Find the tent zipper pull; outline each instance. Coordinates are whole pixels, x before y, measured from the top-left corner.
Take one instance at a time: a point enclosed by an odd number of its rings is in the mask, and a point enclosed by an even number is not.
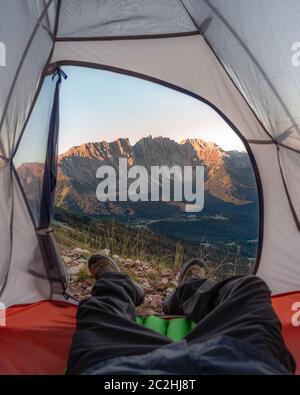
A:
[[[52,77],[52,81],[57,75],[61,78],[64,78],[66,80],[68,77],[64,71],[59,67],[57,67],[55,72]]]

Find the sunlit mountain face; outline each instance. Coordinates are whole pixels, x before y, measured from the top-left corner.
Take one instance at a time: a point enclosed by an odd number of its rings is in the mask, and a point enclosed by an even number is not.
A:
[[[225,151],[217,145],[200,139],[187,139],[179,143],[164,137],[153,138],[149,136],[141,139],[132,145],[129,140],[121,138],[109,143],[104,141],[100,142],[88,143],[73,147],[59,156],[58,167],[58,176],[56,205],[71,212],[99,219],[111,219],[134,226],[143,226],[156,233],[161,233],[180,239],[190,241],[197,241],[205,238],[209,240],[253,240],[257,238],[257,221],[258,211],[257,188],[254,174],[250,160],[246,152],[232,151]],[[201,212],[191,214],[184,211],[185,202],[161,202],[133,202],[129,201],[123,202],[115,201],[101,202],[96,199],[96,189],[99,181],[96,177],[97,169],[101,166],[112,166],[118,174],[118,164],[120,158],[126,158],[128,166],[143,166],[150,171],[151,166],[178,166],[182,169],[186,166],[204,166],[205,172],[205,181],[204,188],[205,192],[204,207]],[[42,177],[44,164],[39,163],[25,163],[18,167],[18,173],[28,199],[34,198],[33,194],[36,188],[38,179]]]

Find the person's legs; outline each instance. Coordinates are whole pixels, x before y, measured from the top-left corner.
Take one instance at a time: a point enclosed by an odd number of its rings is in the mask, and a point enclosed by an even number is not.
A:
[[[169,339],[136,323],[135,321],[135,306],[141,302],[139,293],[133,281],[125,274],[114,272],[107,272],[102,275],[93,288],[91,297],[80,303],[77,315],[77,329],[74,335],[68,362],[67,374],[78,374],[82,373],[98,362],[120,356],[125,356],[145,354],[159,347],[171,343]]]
[[[214,302],[216,291],[219,286],[216,282],[206,279],[201,279],[193,277],[186,282],[175,289],[167,296],[163,302],[163,310],[166,315],[182,315],[190,317],[193,311],[194,320],[198,322],[210,312],[213,306],[212,303]],[[198,303],[200,297],[202,303]],[[197,318],[194,316],[197,315]]]
[[[218,336],[223,335],[242,340],[274,357],[291,371],[295,370],[295,362],[285,345],[281,332],[281,324],[271,305],[270,291],[265,282],[256,276],[246,276],[233,278],[217,284],[208,280],[191,278],[188,282],[180,286],[169,299],[167,313],[184,315],[199,323],[185,339],[189,342],[203,342]]]

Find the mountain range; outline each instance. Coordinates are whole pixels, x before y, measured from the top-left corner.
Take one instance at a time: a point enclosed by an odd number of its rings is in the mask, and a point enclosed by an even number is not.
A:
[[[98,166],[107,165],[113,166],[118,173],[118,164],[119,158],[127,158],[128,167],[135,165],[142,165],[148,169],[152,166],[192,166],[203,165],[205,169],[205,208],[201,215],[225,215],[232,211],[236,212],[238,207],[244,212],[253,213],[248,207],[257,209],[257,190],[254,173],[247,152],[231,151],[225,151],[216,144],[207,142],[200,139],[187,139],[179,143],[169,138],[148,136],[139,140],[133,146],[127,138],[120,138],[113,142],[92,142],[73,147],[58,157],[58,176],[56,205],[71,212],[83,214],[92,217],[115,217],[124,222],[133,221],[138,222],[142,219],[153,220],[172,218],[179,220],[183,216],[184,204],[176,202],[101,202],[97,201],[95,192],[99,181],[96,177]],[[28,199],[34,198],[36,191],[36,183],[42,174],[43,164],[39,163],[25,163],[18,167],[18,173]]]

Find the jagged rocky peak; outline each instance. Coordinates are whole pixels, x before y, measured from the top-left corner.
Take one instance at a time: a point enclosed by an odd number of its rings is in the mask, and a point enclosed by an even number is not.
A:
[[[173,140],[168,137],[159,136],[153,138],[150,134],[149,136],[141,138],[142,139],[138,140],[134,146],[135,149],[142,148],[147,148],[156,147],[154,148],[160,147],[164,148],[169,147],[173,147],[177,145],[177,143]]]
[[[192,138],[190,139],[186,139],[180,142],[180,144],[189,144],[191,145],[195,148],[202,149],[217,149],[221,151],[222,152],[224,152],[222,148],[215,143],[213,142],[208,142],[199,138]]]
[[[180,157],[184,157],[198,156],[204,163],[216,163],[224,156],[224,151],[217,145],[213,143],[208,143],[200,139],[187,139],[178,144],[177,142],[167,137],[160,136],[154,138],[150,135],[140,139],[132,146],[128,138],[119,138],[112,142],[101,141],[88,143],[73,147],[59,157],[60,160],[73,157],[82,157],[99,160],[112,160],[117,157],[125,157],[134,159],[136,157],[143,157],[146,162],[152,158],[155,162],[155,158],[159,159],[163,159],[161,155],[165,158],[171,155],[174,160],[177,156],[180,162]]]
[[[180,144],[184,145],[185,144],[191,144],[193,146],[201,146],[203,148],[208,144],[207,142],[199,138],[189,138],[181,141]]]
[[[201,139],[194,138],[196,139],[187,139],[180,143],[186,145],[191,145],[198,158],[206,165],[209,166],[219,166],[223,164],[223,160],[226,153],[223,149],[216,144],[212,142],[207,142]]]
[[[204,165],[205,169],[205,186],[206,196],[214,197],[220,201],[240,205],[247,204],[251,202],[255,194],[256,186],[251,163],[246,152],[230,151],[225,151],[214,143],[208,143],[201,139],[187,139],[179,143],[167,137],[155,137],[149,136],[141,139],[132,146],[128,138],[119,138],[112,142],[92,142],[73,147],[59,157],[58,168],[58,180],[57,193],[59,205],[68,209],[82,210],[88,214],[97,214],[110,215],[116,210],[125,210],[122,215],[127,213],[128,208],[122,208],[117,202],[106,205],[96,201],[94,196],[97,185],[96,173],[100,165],[112,165],[118,172],[119,158],[127,158],[128,166],[141,165],[147,168],[151,166],[172,166],[177,165],[181,167],[187,166]],[[29,195],[35,191],[37,179],[42,179],[44,164],[36,163],[27,163],[18,167],[19,176],[24,187]]]
[[[175,141],[167,137],[158,137],[152,138],[152,136],[148,136],[137,141],[133,148],[133,149],[137,163],[148,166],[153,165],[163,165],[172,166],[177,164],[181,166],[188,165],[192,165],[192,150],[186,147],[179,144]]]
[[[81,145],[72,147],[67,151],[59,156],[60,161],[61,160],[65,158],[74,157],[87,157],[94,158],[98,153],[98,147],[100,143],[86,143]]]
[[[121,157],[130,157],[132,154],[132,147],[130,142],[128,138],[118,138],[118,139],[111,143],[109,143],[109,148],[112,154],[113,153],[117,154]]]
[[[80,157],[93,159],[100,160],[106,160],[114,158],[116,155],[129,157],[132,152],[132,148],[130,142],[128,138],[120,138],[112,142],[103,141],[99,142],[92,142],[83,144],[79,146],[75,146],[71,148],[67,151],[59,156],[59,160],[61,161],[67,158],[76,157]]]

